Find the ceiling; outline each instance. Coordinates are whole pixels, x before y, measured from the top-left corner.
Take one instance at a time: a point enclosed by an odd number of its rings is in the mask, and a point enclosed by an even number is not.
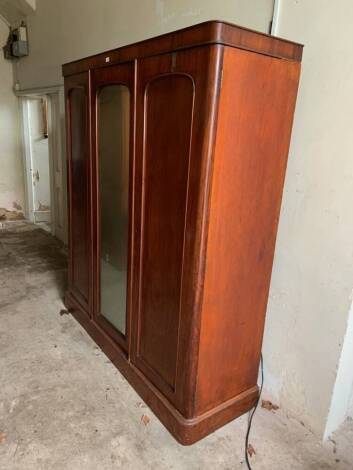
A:
[[[35,11],[35,6],[36,0],[0,0],[0,15],[7,23],[11,25],[15,25],[22,19]]]

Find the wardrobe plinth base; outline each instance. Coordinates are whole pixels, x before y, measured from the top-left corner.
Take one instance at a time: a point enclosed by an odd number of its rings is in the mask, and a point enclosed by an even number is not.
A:
[[[259,389],[257,385],[249,389],[199,416],[189,419],[182,416],[151,382],[129,361],[127,356],[98,325],[94,323],[87,313],[85,313],[80,305],[71,294],[67,293],[65,299],[66,306],[75,319],[79,322],[107,356],[129,382],[135,390],[177,441],[183,445],[190,445],[198,441],[234,419],[251,410],[255,405],[259,395]]]

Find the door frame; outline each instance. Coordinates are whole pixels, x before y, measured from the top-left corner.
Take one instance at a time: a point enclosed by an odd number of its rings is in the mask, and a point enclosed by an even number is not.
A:
[[[67,212],[66,187],[66,162],[64,146],[63,143],[64,137],[63,123],[61,117],[64,113],[64,92],[63,85],[59,85],[54,87],[48,87],[24,90],[15,92],[19,99],[20,109],[24,175],[25,193],[25,215],[28,220],[35,223],[34,211],[31,160],[31,146],[29,122],[29,101],[32,99],[38,99],[46,96],[48,103],[48,133],[49,155],[50,190],[51,204],[51,233],[67,244]],[[63,211],[63,219],[62,226],[58,226],[57,213],[59,209]],[[62,187],[62,201],[58,200],[56,188],[58,184]],[[59,173],[54,169],[57,164],[61,167]],[[60,181],[56,181],[58,173]]]
[[[25,184],[25,217],[32,222],[34,222],[34,197],[32,179],[31,156],[30,148],[31,148],[30,134],[29,123],[29,104],[28,97],[23,97],[19,98],[21,116],[23,159],[24,182]]]

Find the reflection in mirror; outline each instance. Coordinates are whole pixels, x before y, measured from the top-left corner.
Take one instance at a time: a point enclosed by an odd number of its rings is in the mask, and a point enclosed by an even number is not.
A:
[[[102,88],[98,96],[98,147],[99,169],[100,217],[100,313],[116,328],[124,335],[126,332],[127,267],[128,259],[129,194],[129,134],[130,112],[130,93],[128,87],[121,85],[110,85]]]

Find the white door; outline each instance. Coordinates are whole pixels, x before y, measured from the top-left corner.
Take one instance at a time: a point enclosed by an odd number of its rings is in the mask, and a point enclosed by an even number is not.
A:
[[[51,189],[49,155],[48,126],[48,107],[47,96],[37,98],[32,98],[28,99],[28,119],[29,135],[30,157],[30,167],[32,188],[33,210],[33,219],[34,223],[45,222],[49,227],[51,223]]]
[[[67,244],[66,178],[66,164],[64,147],[62,143],[64,139],[64,121],[62,117],[64,113],[64,96],[63,89],[53,90],[39,94],[23,94],[21,98],[25,174],[26,194],[26,217],[33,222],[42,224],[43,228],[50,230],[52,234]]]

